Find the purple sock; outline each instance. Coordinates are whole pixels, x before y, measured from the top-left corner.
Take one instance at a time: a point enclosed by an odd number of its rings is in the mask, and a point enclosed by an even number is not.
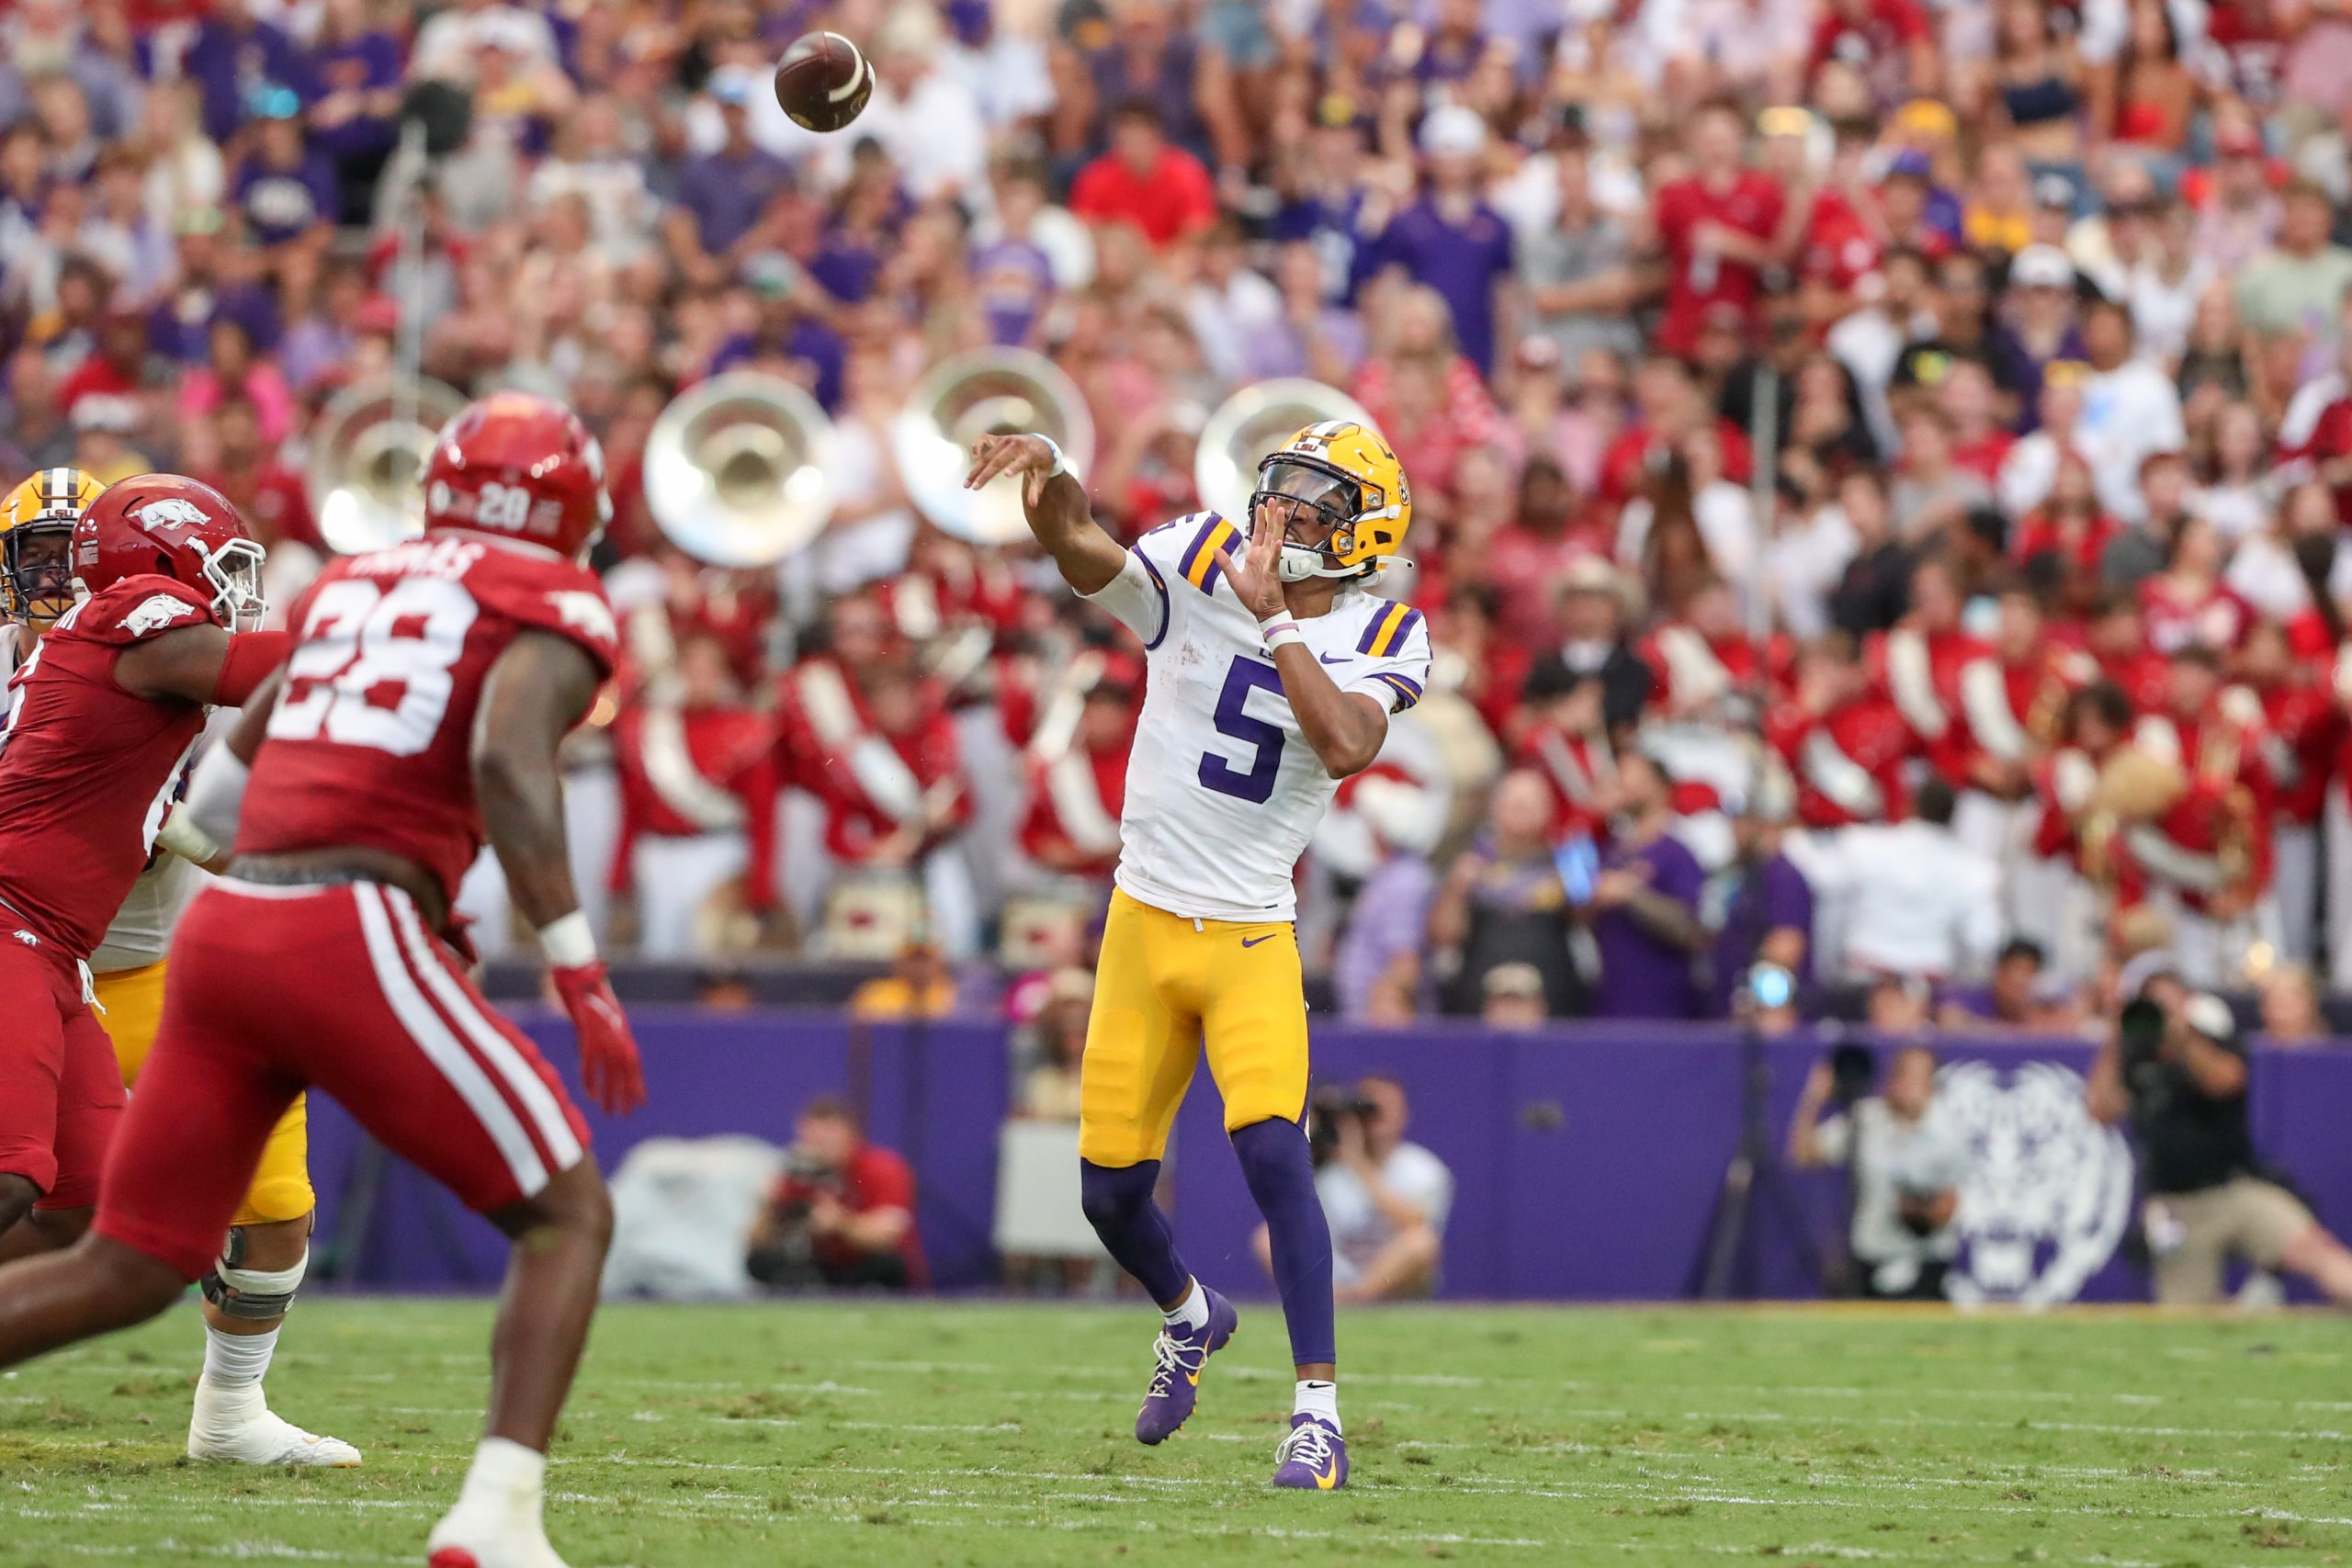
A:
[[[1269,1119],[1239,1129],[1230,1135],[1249,1186],[1268,1227],[1272,1266],[1297,1365],[1336,1362],[1332,1252],[1328,1223],[1316,1190],[1312,1161],[1306,1137],[1298,1123]]]
[[[1108,1168],[1081,1160],[1081,1201],[1084,1213],[1115,1261],[1140,1282],[1156,1304],[1171,1302],[1185,1294],[1192,1277],[1177,1255],[1167,1223],[1152,1198],[1161,1163],[1155,1159],[1126,1168]]]

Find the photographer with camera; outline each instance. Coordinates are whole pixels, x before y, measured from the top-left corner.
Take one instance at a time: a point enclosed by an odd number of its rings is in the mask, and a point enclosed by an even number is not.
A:
[[[1960,1239],[1954,1222],[1970,1155],[1966,1145],[1934,1111],[1936,1057],[1930,1047],[1912,1043],[1895,1050],[1881,1093],[1869,1093],[1876,1065],[1869,1047],[1841,1044],[1811,1070],[1793,1116],[1788,1158],[1800,1170],[1846,1165],[1852,1183],[1849,1248],[1856,1293],[1878,1299],[1939,1301]]]
[[[2253,1149],[2247,1105],[2249,1062],[2234,1017],[2222,998],[2189,988],[2171,954],[2158,951],[2134,959],[2120,975],[2116,1025],[2093,1065],[2086,1088],[2087,1109],[2102,1123],[2126,1122],[2139,1152],[2145,1200],[2143,1216],[2156,1302],[2162,1304],[2207,1304],[2222,1300],[2225,1260],[2234,1256],[2256,1269],[2298,1273],[2338,1303],[2352,1303],[2352,1257],[2287,1187],[2265,1175]]]
[[[1393,1078],[1374,1074],[1360,1080],[1352,1091],[1318,1090],[1309,1100],[1308,1128],[1317,1193],[1332,1235],[1335,1298],[1340,1302],[1416,1299],[1434,1293],[1442,1257],[1442,1238],[1453,1195],[1453,1176],[1430,1150],[1404,1139],[1409,1111],[1403,1086]],[[1269,1233],[1261,1225],[1252,1243],[1261,1264],[1272,1271]]]
[[[911,1168],[900,1156],[865,1142],[854,1113],[841,1100],[824,1097],[810,1102],[800,1115],[781,1173],[747,1240],[746,1269],[755,1280],[773,1289],[837,1288],[921,1289],[924,1281],[924,1264],[914,1224],[915,1181]]]

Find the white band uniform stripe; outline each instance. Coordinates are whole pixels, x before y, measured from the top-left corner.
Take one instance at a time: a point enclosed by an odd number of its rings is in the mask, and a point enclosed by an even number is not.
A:
[[[363,933],[381,993],[412,1039],[457,1091],[495,1145],[526,1198],[543,1190],[549,1177],[528,1135],[503,1097],[428,1004],[409,972],[391,927],[383,893],[374,884],[354,884],[353,893]]]
[[[454,1019],[481,1056],[500,1075],[534,1125],[557,1173],[579,1163],[583,1152],[550,1088],[531,1063],[524,1059],[512,1042],[490,1021],[440,961],[407,894],[388,888],[385,898],[413,964],[446,1013]]]

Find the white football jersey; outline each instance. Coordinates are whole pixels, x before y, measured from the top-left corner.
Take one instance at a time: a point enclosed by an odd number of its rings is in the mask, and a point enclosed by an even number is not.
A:
[[[1146,696],[1127,772],[1116,884],[1141,903],[1184,917],[1246,922],[1292,919],[1295,911],[1294,868],[1339,787],[1304,738],[1253,615],[1238,600],[1215,558],[1217,548],[1238,557],[1245,542],[1241,530],[1215,513],[1202,512],[1162,525],[1133,546],[1121,574],[1091,598],[1136,632],[1148,650]],[[1298,622],[1307,645],[1342,691],[1369,694],[1393,714],[1414,705],[1428,682],[1432,651],[1424,617],[1408,605],[1347,589],[1325,615]]]
[[[198,868],[170,851],[158,851],[150,865],[141,873],[88,962],[93,974],[103,976],[141,968],[162,961],[168,953],[171,937],[179,917],[207,877]]]

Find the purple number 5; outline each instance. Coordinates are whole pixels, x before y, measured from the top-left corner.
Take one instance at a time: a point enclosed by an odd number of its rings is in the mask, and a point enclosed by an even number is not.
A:
[[[1272,666],[1247,657],[1236,657],[1222,687],[1214,718],[1218,733],[1253,744],[1257,750],[1247,771],[1239,771],[1217,752],[1204,753],[1197,774],[1203,787],[1254,804],[1266,802],[1273,792],[1285,735],[1276,724],[1247,714],[1246,700],[1254,689],[1283,695],[1280,677]]]

